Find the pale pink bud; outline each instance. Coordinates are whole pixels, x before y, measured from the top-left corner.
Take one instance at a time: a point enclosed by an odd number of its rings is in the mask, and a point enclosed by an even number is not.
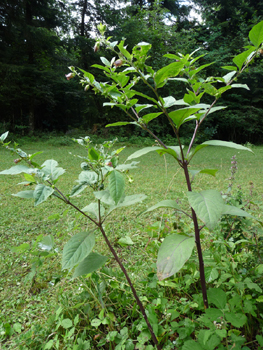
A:
[[[14,162],[16,164],[20,162],[21,160],[21,158],[17,158],[19,159],[15,159]]]
[[[94,47],[94,51],[95,53],[99,50],[100,46],[99,42],[96,42],[95,46]]]
[[[72,73],[65,74],[65,76],[67,79],[68,80],[72,79],[73,77],[74,79],[75,74],[71,72]]]

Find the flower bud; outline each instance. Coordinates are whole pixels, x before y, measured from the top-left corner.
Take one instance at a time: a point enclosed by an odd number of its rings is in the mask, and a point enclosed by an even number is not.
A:
[[[89,89],[89,85],[86,85],[84,89],[84,91],[88,91]]]
[[[94,47],[94,51],[95,53],[99,50],[100,46],[99,42],[96,42],[95,46]]]
[[[20,162],[21,162],[22,159],[20,158],[16,159],[14,161],[15,165],[16,164]]]
[[[122,66],[123,62],[121,59],[119,59],[114,62],[115,67],[119,67]]]
[[[75,74],[73,73],[67,73],[69,74],[65,74],[65,76],[67,79],[68,80],[72,79],[73,77],[74,79]]]

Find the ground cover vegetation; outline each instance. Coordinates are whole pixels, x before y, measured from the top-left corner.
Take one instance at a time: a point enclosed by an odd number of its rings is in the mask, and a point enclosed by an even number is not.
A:
[[[63,247],[62,258],[62,271],[68,270],[73,279],[86,275],[93,285],[86,285],[89,294],[100,306],[100,313],[89,324],[105,333],[95,335],[93,341],[101,338],[97,345],[88,339],[85,331],[76,339],[75,332],[80,321],[80,313],[73,318],[61,316],[63,308],[57,308],[53,321],[58,325],[43,348],[62,347],[58,328],[65,330],[63,341],[73,341],[75,349],[98,347],[121,349],[252,349],[262,345],[262,276],[262,259],[261,220],[244,209],[260,204],[243,198],[242,189],[233,194],[233,183],[237,169],[236,155],[231,158],[231,172],[226,192],[214,189],[194,190],[196,177],[202,174],[215,176],[217,168],[192,169],[192,161],[209,146],[223,146],[240,152],[247,151],[252,152],[251,148],[225,141],[206,141],[193,148],[200,126],[211,113],[227,108],[216,105],[222,94],[231,89],[242,88],[249,90],[248,85],[236,83],[239,77],[262,51],[263,22],[259,22],[249,33],[250,45],[245,47],[245,51],[233,58],[234,65],[223,67],[229,72],[222,77],[204,76],[204,70],[211,64],[195,65],[204,55],[196,56],[197,50],[189,54],[165,54],[172,62],[156,71],[146,63],[151,44],[142,42],[134,46],[132,52],[127,51],[123,41],[112,41],[105,36],[106,25],[97,25],[100,35],[94,47],[96,53],[103,45],[114,55],[110,61],[104,57],[100,58],[103,65],[93,65],[104,72],[108,81],[98,81],[90,72],[72,67],[67,79],[78,76],[86,91],[90,88],[108,100],[103,105],[120,108],[132,121],[119,121],[107,126],[118,126],[135,125],[151,135],[155,140],[156,146],[143,148],[131,154],[123,164],[118,161],[124,146],[113,150],[114,140],[93,146],[88,136],[73,140],[87,151],[82,157],[81,170],[77,182],[70,192],[64,192],[57,184],[65,170],[53,159],[45,160],[42,166],[34,160],[41,152],[29,154],[6,141],[9,132],[2,133],[1,142],[4,147],[17,157],[14,161],[17,165],[2,171],[0,175],[15,175],[23,173],[26,181],[19,184],[30,188],[19,192],[14,196],[26,199],[33,199],[36,206],[54,197],[76,211],[77,216],[73,223],[79,229],[80,215],[89,222],[85,229],[73,235]],[[135,286],[138,280],[132,281],[133,274],[126,268],[122,255],[113,244],[111,234],[116,218],[109,225],[108,220],[113,212],[135,204],[137,208],[146,198],[145,194],[126,194],[124,174],[132,182],[129,171],[137,167],[138,162],[133,160],[152,152],[164,157],[166,172],[169,168],[165,159],[170,157],[179,168],[169,179],[168,191],[173,181],[178,184],[177,173],[181,170],[186,188],[182,199],[177,196],[158,202],[140,214],[144,215],[161,208],[171,208],[177,220],[165,220],[149,228],[152,233],[146,245],[153,248],[151,252],[157,256],[157,272],[151,256],[152,270],[143,281],[144,293]],[[30,244],[26,242],[11,249],[16,252],[32,254],[31,269],[26,278],[31,284],[31,294],[41,289],[36,282],[37,269],[59,252],[54,247],[54,235],[41,236]],[[122,311],[116,312],[112,304],[108,307],[103,297],[107,284],[106,279],[114,274],[115,268],[107,263],[108,258],[93,249],[99,234],[113,256],[114,262],[125,276],[122,300]],[[168,147],[147,125],[163,114],[173,130],[177,145]],[[188,87],[182,99],[176,99],[172,96],[165,97],[166,91],[163,87],[171,81],[186,83]],[[184,150],[181,137],[181,125],[195,121],[195,126],[189,146]],[[88,189],[92,191],[94,201],[82,208],[84,204],[73,199]],[[131,246],[135,243],[126,235],[116,242],[121,246]],[[167,298],[164,294],[165,287],[181,291],[176,297]],[[6,322],[3,326],[3,336],[11,336],[13,328]],[[146,85],[151,94],[135,90],[139,81]],[[129,298],[128,304],[132,304],[132,311],[130,315],[124,302],[127,292],[136,300]],[[14,329],[21,333],[21,323],[16,323]],[[210,103],[203,103],[203,96],[210,96]],[[106,274],[101,280],[97,275],[97,270]],[[36,333],[32,329],[26,334],[31,338]],[[146,114],[140,113],[149,107],[152,112]],[[254,184],[250,182],[250,196],[252,196]],[[59,220],[60,215],[54,214],[50,218]],[[120,314],[122,323],[114,323]],[[144,103],[138,103],[140,98],[144,98]],[[212,240],[209,232],[215,232]],[[83,303],[75,307],[77,312]],[[99,294],[96,298],[93,289]],[[238,265],[241,261],[243,270]],[[196,254],[192,254],[195,246]],[[190,288],[194,283],[194,291]],[[151,294],[154,299],[150,302]]]
[[[99,53],[94,53],[95,36],[98,32],[96,26],[101,22],[107,25],[107,36],[112,36],[119,41],[124,37],[129,48],[142,41],[151,42],[149,63],[156,71],[165,64],[164,54],[181,52],[187,54],[200,46],[200,54],[205,54],[199,64],[214,62],[208,69],[210,76],[223,72],[221,67],[228,64],[237,52],[242,52],[242,47],[247,44],[247,34],[254,24],[262,20],[262,5],[255,0],[241,1],[210,1],[196,0],[187,5],[177,1],[134,1],[127,3],[123,1],[55,1],[21,1],[13,0],[0,2],[0,68],[1,72],[0,103],[1,112],[0,133],[9,130],[17,135],[40,134],[44,135],[48,132],[69,133],[77,129],[84,135],[92,133],[108,137],[105,125],[116,120],[116,110],[109,108],[102,108],[103,98],[92,91],[83,91],[76,81],[66,81],[64,74],[66,67],[72,65],[87,69],[99,61]],[[254,144],[262,142],[262,60],[259,55],[258,62],[240,79],[250,87],[250,93],[230,91],[223,95],[221,104],[229,107],[219,119],[219,114],[215,114],[201,126],[204,139],[213,138],[242,143],[249,142]],[[161,117],[152,122],[155,133],[162,137],[173,134]],[[122,130],[123,138],[135,133],[139,136],[145,136],[144,131],[131,126]],[[199,11],[200,21],[195,19],[190,15],[192,7]],[[166,84],[167,97],[174,93],[172,85]],[[184,83],[177,85],[178,97],[184,90]],[[184,137],[191,137],[190,126]],[[99,74],[94,67],[89,72]],[[118,112],[119,120],[126,117]],[[104,56],[109,59],[107,50]]]

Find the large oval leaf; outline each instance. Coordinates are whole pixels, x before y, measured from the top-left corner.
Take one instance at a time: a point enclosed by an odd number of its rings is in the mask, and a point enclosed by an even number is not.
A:
[[[163,150],[163,147],[146,147],[142,149],[138,151],[137,151],[130,155],[127,159],[128,160],[134,159],[142,156],[150,152],[154,151]]]
[[[177,202],[174,200],[164,200],[152,206],[145,211],[144,210],[143,214],[154,210],[160,208],[168,208],[180,211],[182,210],[179,206]]]
[[[35,188],[33,195],[35,201],[34,205],[36,206],[40,204],[46,200],[47,198],[53,194],[54,190],[53,188],[46,186],[42,184],[38,184]]]
[[[249,151],[253,153],[254,152],[250,149],[244,146],[231,142],[224,141],[218,140],[209,140],[211,141],[207,141],[201,144],[200,147],[201,145],[216,146],[222,146],[236,149]]]
[[[95,238],[93,233],[84,232],[80,232],[69,240],[64,247],[62,257],[62,269],[69,269],[73,268],[76,264],[80,263],[87,255],[89,255],[93,248],[95,244]]]
[[[107,257],[101,255],[97,253],[94,253],[92,252],[81,262],[75,270],[73,276],[73,278],[80,277],[78,276],[86,275],[95,271],[105,264],[106,260],[107,262]]]
[[[263,41],[263,20],[253,27],[249,33],[249,38],[255,47],[258,48],[261,44]]]
[[[119,171],[113,170],[109,176],[108,178],[109,182],[109,190],[111,198],[112,198],[116,205],[119,202],[122,197],[124,193],[125,185],[125,181],[123,176]]]
[[[223,209],[225,204],[221,195],[217,190],[206,190],[199,193],[195,192],[188,192],[188,199],[191,206],[194,210],[199,219],[203,221],[209,230],[214,230],[213,229],[217,224],[222,214]]]
[[[195,244],[195,240],[194,237],[190,237],[185,235],[173,234],[164,239],[161,245],[160,249],[158,253],[157,264],[157,276],[160,281],[173,275],[181,269],[187,260],[188,260],[192,253],[193,248]]]

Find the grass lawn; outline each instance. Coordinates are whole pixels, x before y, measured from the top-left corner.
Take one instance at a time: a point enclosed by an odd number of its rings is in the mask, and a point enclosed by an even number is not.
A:
[[[95,250],[110,257],[108,265],[111,270],[100,272],[88,284],[84,278],[71,279],[71,275],[61,271],[61,252],[65,243],[77,232],[91,229],[91,225],[62,202],[53,198],[34,208],[33,201],[18,198],[11,195],[21,191],[23,186],[16,184],[23,181],[23,175],[8,176],[0,175],[0,303],[1,307],[0,322],[0,348],[5,349],[57,349],[73,349],[72,337],[67,334],[66,321],[62,325],[64,341],[63,345],[56,345],[55,340],[45,347],[51,339],[55,339],[50,330],[56,324],[63,321],[62,316],[75,324],[75,333],[87,327],[83,319],[88,314],[89,321],[96,318],[104,305],[115,312],[109,295],[115,290],[117,294],[124,290],[127,294],[127,300],[122,299],[123,305],[130,310],[134,310],[134,304],[125,280],[110,255],[101,237],[97,234]],[[165,222],[176,221],[176,217],[167,210],[160,210],[141,216],[137,216],[145,209],[163,199],[176,199],[187,208],[186,195],[187,190],[182,170],[170,156],[162,157],[152,152],[140,158],[138,168],[129,172],[135,182],[126,185],[126,194],[144,193],[148,198],[140,204],[115,211],[110,217],[105,226],[110,239],[128,270],[139,291],[145,292],[142,280],[155,272],[155,266],[158,244],[154,245],[150,238],[170,228],[169,224],[166,229]],[[235,191],[239,185],[243,193],[243,197],[257,204],[257,211],[253,214],[258,218],[262,217],[261,206],[263,191],[262,171],[263,147],[253,147],[253,153],[222,147],[208,147],[198,152],[191,164],[191,169],[218,169],[216,177],[200,174],[195,177],[192,188],[196,191],[213,188],[223,192],[227,190],[230,175],[231,157],[236,155],[238,166],[234,186]],[[67,171],[57,183],[57,187],[65,194],[70,192],[79,173],[81,160],[73,155],[84,155],[84,150],[76,144],[58,147],[50,146],[44,143],[37,142],[25,144],[22,148],[28,153],[44,150],[36,159],[41,164],[47,159],[54,159]],[[53,235],[56,251],[40,262],[39,257],[31,244],[41,235]],[[15,157],[4,149],[0,149],[0,171],[11,167]],[[85,190],[81,195],[74,198],[74,203],[82,208],[93,200],[93,194]],[[128,145],[120,155],[120,162],[125,161],[129,155],[140,148]],[[119,238],[130,236],[134,244],[129,246],[121,246],[118,242]],[[30,243],[31,249],[15,252],[13,248],[24,243]],[[98,336],[98,341],[102,338],[103,330],[95,327],[93,337]],[[29,336],[22,341],[23,335],[35,325],[34,335]],[[104,276],[107,283],[107,292],[100,293],[98,288],[104,283]],[[36,273],[33,279],[29,279],[32,267],[36,267]],[[82,316],[82,322],[75,318],[79,309]],[[89,302],[85,301],[84,293],[88,293]],[[54,334],[58,334],[60,328],[54,328]],[[111,272],[115,278],[108,279]],[[207,235],[203,243],[207,245]],[[58,311],[60,306],[64,312]],[[102,345],[106,350],[108,345]]]

